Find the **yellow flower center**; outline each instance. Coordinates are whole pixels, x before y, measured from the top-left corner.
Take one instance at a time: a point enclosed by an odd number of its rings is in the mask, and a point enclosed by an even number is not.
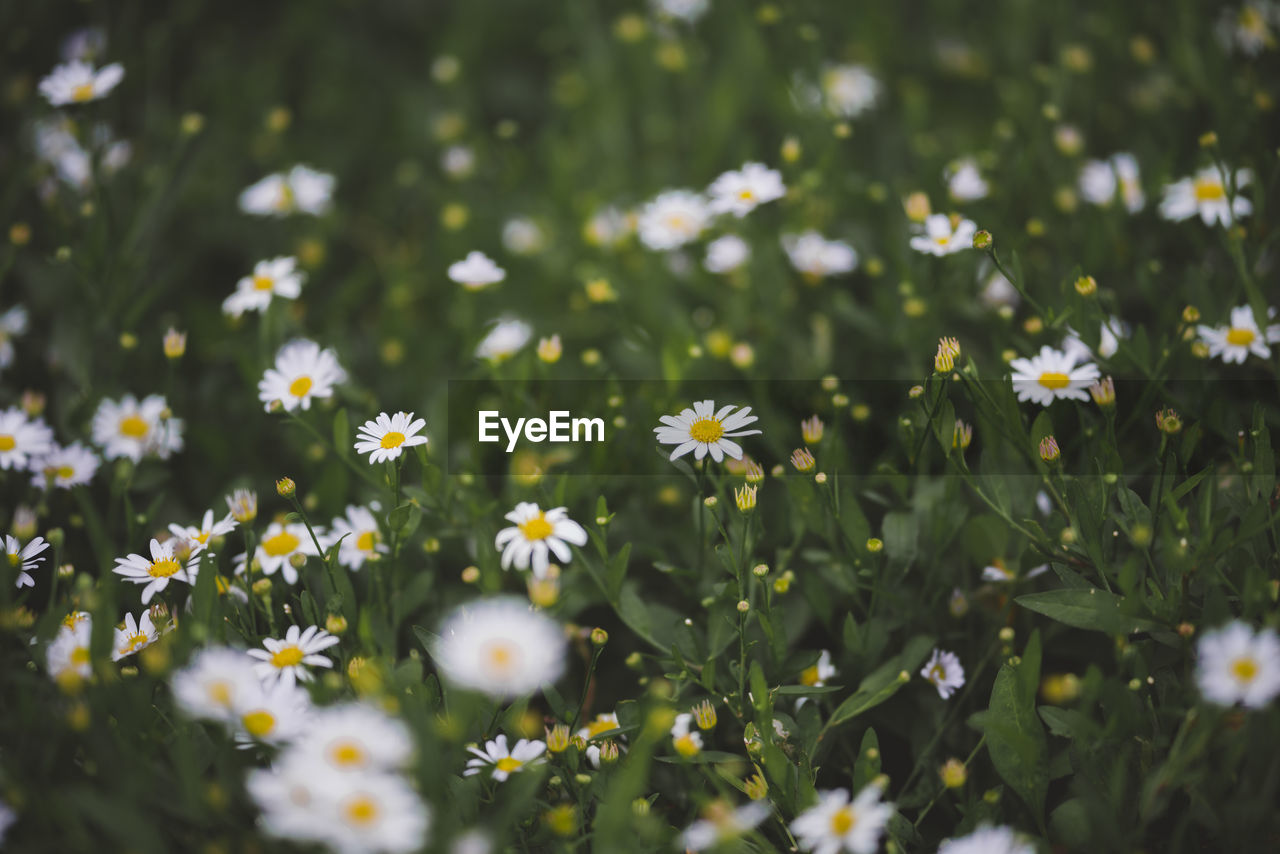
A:
[[[755,197],[753,191],[747,187],[738,192],[738,198],[743,201],[752,201]]]
[[[1241,29],[1255,36],[1265,36],[1267,29],[1266,22],[1261,12],[1257,8],[1246,6],[1239,12],[1238,24]]]
[[[4,434],[0,436],[0,452],[12,451],[16,446],[16,441],[14,435]]]
[[[1225,337],[1228,344],[1232,346],[1243,347],[1247,347],[1252,344],[1256,337],[1256,333],[1252,329],[1237,327],[1233,327],[1228,330]]]
[[[700,753],[700,747],[690,733],[677,738],[674,742],[674,747],[679,754],[685,757],[690,757]]]
[[[357,549],[366,552],[372,552],[375,546],[377,537],[376,532],[370,530],[360,533],[357,537],[355,543]]]
[[[141,439],[147,436],[149,432],[150,426],[146,420],[139,415],[135,414],[130,414],[122,418],[119,423],[118,428],[121,435],[134,439]]]
[[[1248,683],[1253,681],[1257,675],[1259,669],[1257,663],[1253,658],[1247,657],[1241,657],[1233,661],[1231,667],[1231,673],[1236,680],[1243,683]]]
[[[938,236],[934,238],[935,243],[940,246],[946,246],[949,242],[951,238],[949,234],[944,236]]]
[[[520,760],[515,759],[511,757],[505,757],[498,760],[495,764],[496,769],[508,773],[518,770],[524,763]]]
[[[705,417],[693,422],[689,428],[689,433],[692,440],[702,443],[713,443],[719,440],[724,434],[724,429],[720,421],[712,417]]]
[[[481,658],[483,663],[500,675],[506,675],[513,671],[518,662],[519,656],[518,648],[511,642],[506,640],[492,640],[484,644],[481,650]]]
[[[349,740],[338,742],[332,746],[330,753],[333,763],[339,766],[348,767],[363,765],[365,761],[365,753],[359,744]]]
[[[1194,184],[1194,192],[1195,198],[1199,201],[1216,201],[1225,197],[1225,189],[1221,181],[1211,178],[1197,179]]]
[[[831,818],[831,829],[833,833],[838,836],[842,836],[850,831],[857,823],[857,816],[851,807],[846,806],[836,811]]]
[[[601,734],[618,728],[618,723],[612,720],[600,717],[596,719],[587,726],[588,738],[593,738]]]
[[[215,585],[217,592],[221,595],[227,594],[231,588],[230,582],[222,576],[216,574],[215,579]]]
[[[300,544],[299,538],[286,530],[263,540],[262,547],[267,555],[273,557],[282,557],[290,554],[296,550]]]
[[[295,195],[291,187],[284,183],[281,187],[280,195],[275,205],[278,210],[285,211],[291,210],[294,206],[296,200]]]
[[[206,687],[206,694],[209,700],[217,705],[224,706],[229,706],[232,698],[231,691],[231,684],[228,680],[220,679],[209,681]]]
[[[17,566],[22,563],[22,558],[20,552],[8,552],[8,559],[11,566]]]
[[[381,439],[380,446],[384,449],[391,449],[396,448],[403,444],[406,438],[403,433],[395,431],[390,431]]]
[[[817,686],[820,680],[818,667],[816,664],[805,669],[800,676],[800,680],[803,685],[811,687]]]
[[[291,382],[288,388],[290,395],[300,398],[306,395],[311,389],[313,385],[312,379],[308,376],[303,375],[297,378]]]
[[[64,480],[72,478],[75,474],[73,467],[66,465],[58,467],[51,467],[45,471],[49,472],[54,478]]]
[[[201,531],[191,538],[201,545],[205,545],[210,537],[212,532],[210,531]]]
[[[120,651],[123,653],[128,654],[147,644],[148,639],[145,634],[139,633],[133,635],[128,638],[125,644]]]
[[[359,825],[368,825],[377,819],[379,811],[375,802],[367,796],[358,796],[347,803],[344,812],[348,822]]]
[[[668,227],[674,231],[685,231],[688,226],[688,221],[686,217],[682,215],[676,214],[668,217],[667,221]]]
[[[73,87],[71,97],[74,102],[81,103],[86,102],[94,98],[95,91],[93,83],[83,83]]]
[[[274,279],[268,276],[260,275],[254,275],[252,278],[252,285],[254,290],[261,291],[271,291],[274,285]]]
[[[261,738],[271,733],[276,725],[276,718],[268,711],[259,709],[243,715],[241,721],[244,728],[252,737]]]
[[[930,682],[939,683],[945,681],[946,677],[946,672],[944,667],[940,663],[935,665],[930,669],[928,678]]]
[[[172,558],[162,558],[151,563],[147,573],[152,577],[157,578],[167,578],[172,576],[181,570],[181,566],[177,561]]]
[[[1043,372],[1040,376],[1038,382],[1044,387],[1053,390],[1065,388],[1069,386],[1070,380],[1067,374],[1060,372]]]
[[[517,525],[524,536],[530,540],[542,540],[552,535],[554,529],[552,524],[546,518],[544,513],[540,511],[537,516]]]
[[[90,655],[88,647],[82,646],[75,648],[70,655],[69,660],[72,665],[84,665],[90,663]]]
[[[302,649],[296,646],[285,646],[271,655],[271,664],[278,668],[285,668],[299,665],[302,661],[304,657],[304,653]]]

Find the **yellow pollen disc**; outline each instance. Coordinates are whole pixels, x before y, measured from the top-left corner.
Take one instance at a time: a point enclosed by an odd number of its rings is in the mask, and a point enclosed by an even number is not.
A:
[[[300,376],[291,382],[287,389],[292,396],[300,398],[306,395],[311,389],[313,385],[312,379],[308,376]]]
[[[148,569],[148,573],[151,577],[158,578],[167,578],[172,576],[181,570],[181,565],[175,560],[171,558],[163,558],[152,563]]]
[[[73,101],[81,103],[94,99],[94,86],[91,82],[77,85],[72,90],[71,96]]]
[[[122,418],[119,423],[118,428],[121,435],[134,439],[142,439],[149,433],[150,427],[147,421],[137,414],[130,414]]]
[[[260,275],[254,275],[252,278],[252,285],[254,290],[261,291],[271,291],[274,285],[274,279],[268,276]]]
[[[376,541],[376,533],[373,531],[366,531],[359,534],[355,543],[357,549],[366,552],[373,552]]]
[[[371,823],[378,817],[378,807],[369,797],[359,796],[349,802],[344,809],[345,817],[350,823],[364,825]]]
[[[690,439],[702,443],[713,443],[719,440],[724,434],[724,429],[720,421],[712,417],[704,417],[692,423],[689,428]]]
[[[1045,372],[1040,375],[1038,382],[1044,387],[1053,390],[1065,388],[1069,386],[1070,380],[1067,374],[1059,372]]]
[[[1246,683],[1253,681],[1257,675],[1258,669],[1257,663],[1253,658],[1243,657],[1233,661],[1231,667],[1231,672],[1234,678],[1238,681]]]
[[[379,445],[384,449],[392,449],[398,447],[403,444],[406,438],[402,432],[392,431],[384,435]]]
[[[700,748],[698,744],[691,735],[687,734],[676,739],[674,745],[677,752],[683,756],[690,757],[695,755],[700,752]]]
[[[10,552],[8,555],[8,559],[11,566],[17,566],[22,563],[22,558],[20,553],[16,552]],[[64,625],[66,622],[64,619]],[[67,624],[72,626],[73,624]]]
[[[271,663],[274,667],[281,668],[296,666],[302,662],[305,653],[297,646],[287,646],[272,654]]]
[[[552,524],[546,518],[544,513],[539,512],[538,516],[519,524],[518,526],[524,536],[530,540],[542,540],[552,535],[554,529]]]
[[[945,670],[941,664],[936,664],[929,670],[929,680],[939,683],[945,680],[946,676]]]
[[[750,201],[754,199],[754,193],[749,189],[741,189],[738,194],[738,198],[743,201]]]
[[[509,757],[505,757],[498,760],[495,764],[496,769],[508,773],[518,770],[523,765],[522,761]]]
[[[948,244],[950,240],[950,236],[939,236],[934,238],[936,244],[940,246],[944,246]]]
[[[811,687],[816,686],[820,680],[817,664],[803,670],[800,676],[800,680],[802,684]]]
[[[211,702],[223,706],[228,706],[231,702],[231,685],[229,681],[225,680],[215,680],[208,683],[206,687],[206,694]]]
[[[588,738],[593,738],[601,734],[618,728],[618,724],[614,721],[602,718],[598,718],[588,725]]]
[[[291,188],[287,185],[281,186],[281,195],[276,201],[275,205],[278,210],[285,211],[292,209],[296,203],[295,195]]]
[[[1195,181],[1194,188],[1195,198],[1199,201],[1214,201],[1219,200],[1225,197],[1225,190],[1221,182],[1214,179],[1204,179]]]
[[[286,530],[263,540],[262,547],[267,555],[273,557],[282,557],[290,554],[298,548],[300,544],[299,538]]]
[[[4,434],[0,436],[0,452],[12,451],[16,446],[16,441],[14,435]]]
[[[334,764],[345,767],[361,765],[365,763],[365,754],[359,745],[350,741],[342,741],[333,746],[330,754]]]
[[[1229,345],[1240,347],[1246,347],[1253,343],[1256,337],[1256,333],[1252,330],[1247,328],[1233,327],[1228,330],[1225,337],[1226,341]]]
[[[276,725],[276,719],[271,713],[265,710],[260,709],[245,714],[241,719],[245,730],[254,737],[261,738],[271,733]]]
[[[842,836],[850,831],[857,823],[857,817],[853,810],[849,807],[843,807],[834,813],[831,818],[831,829],[834,834],[838,836]]]
[[[62,479],[69,479],[74,476],[74,469],[70,466],[62,466],[52,470],[55,478]]]
[[[202,545],[206,544],[211,535],[211,531],[207,532],[198,532],[193,538],[196,542]]]
[[[81,665],[88,664],[90,660],[89,648],[85,647],[77,647],[72,652],[70,656],[70,662],[74,665]]]
[[[146,635],[139,633],[131,636],[121,651],[128,652],[132,652],[147,643],[148,639]]]
[[[502,675],[510,673],[518,663],[518,650],[512,642],[504,640],[493,640],[485,643],[480,652],[483,663],[493,670]]]
[[[687,219],[681,215],[673,215],[668,218],[667,223],[669,228],[676,231],[684,231],[687,226]]]

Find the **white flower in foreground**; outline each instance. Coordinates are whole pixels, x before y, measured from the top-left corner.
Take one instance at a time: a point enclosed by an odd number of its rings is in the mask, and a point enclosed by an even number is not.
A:
[[[254,742],[281,744],[292,741],[304,732],[312,708],[308,693],[294,683],[281,680],[264,682],[237,694],[232,709],[230,722],[237,742],[245,748]]]
[[[206,647],[196,652],[189,664],[172,675],[171,688],[177,705],[188,717],[225,722],[230,721],[234,709],[247,702],[260,686],[253,659],[240,650],[224,647]]]
[[[826,108],[834,115],[845,118],[853,118],[872,107],[878,99],[882,88],[876,77],[864,66],[853,64],[828,66],[823,72],[821,79],[822,94]]]
[[[49,452],[32,461],[31,466],[33,486],[42,489],[58,488],[67,489],[90,482],[98,469],[100,463],[98,455],[78,441],[64,447],[54,444]]]
[[[329,211],[335,183],[334,176],[298,164],[287,173],[277,173],[269,175],[247,188],[240,194],[239,205],[243,212],[256,215],[284,217],[295,212],[319,216]]]
[[[298,269],[296,257],[285,256],[257,262],[251,275],[241,278],[237,283],[236,289],[223,303],[222,309],[224,313],[238,318],[246,311],[266,311],[274,296],[292,300],[299,296],[306,274]]]
[[[1222,180],[1222,173],[1215,167],[1211,166],[1199,170],[1194,177],[1187,177],[1165,186],[1159,209],[1162,218],[1179,222],[1198,214],[1205,225],[1221,224],[1225,226],[1232,224],[1236,217],[1246,216],[1252,212],[1252,203],[1239,190],[1250,182],[1253,174],[1245,168],[1235,171],[1236,194],[1233,205],[1228,199],[1227,189]]]
[[[429,438],[418,434],[425,425],[425,419],[414,419],[414,413],[401,411],[392,415],[382,412],[374,420],[366,421],[359,429],[354,448],[359,454],[370,454],[370,465],[399,458],[405,448],[426,444]]]
[[[751,412],[751,407],[745,407],[734,412],[736,405],[725,405],[716,412],[713,400],[703,400],[695,403],[693,408],[686,408],[677,416],[664,415],[659,418],[663,426],[654,428],[658,443],[677,445],[668,459],[674,460],[692,451],[699,461],[709,454],[717,462],[722,462],[726,454],[737,461],[742,458],[742,447],[729,439],[758,434],[763,431],[739,429],[758,420]]]
[[[711,212],[702,196],[689,190],[666,190],[641,207],[638,217],[637,230],[641,241],[651,250],[662,251],[676,249],[698,238],[707,226],[711,216]]]
[[[136,584],[146,585],[142,592],[141,603],[147,605],[156,594],[163,591],[172,580],[190,584],[193,578],[175,552],[175,546],[183,541],[172,539],[162,544],[153,538],[150,542],[150,559],[138,554],[131,554],[124,558],[117,558],[113,571]],[[193,563],[197,562],[199,558],[194,558]]]
[[[451,280],[469,290],[479,290],[504,280],[507,273],[484,253],[477,251],[470,251],[464,260],[455,262],[448,267],[448,275]]]
[[[1032,401],[1047,407],[1057,398],[1089,401],[1087,387],[1100,378],[1099,368],[1093,363],[1078,364],[1077,354],[1070,354],[1045,345],[1037,356],[1030,358],[1020,358],[1012,360],[1012,385],[1019,401]]]
[[[21,408],[11,407],[0,412],[0,469],[26,469],[32,458],[38,458],[54,449],[53,430],[40,418],[31,419]]]
[[[1006,826],[995,826],[983,825],[965,836],[943,841],[938,849],[938,854],[1036,854],[1036,847],[1028,842],[1020,841],[1014,829]]]
[[[976,232],[976,224],[970,220],[957,217],[955,220],[944,214],[931,214],[920,227],[921,233],[909,239],[911,248],[923,253],[940,257],[973,248],[973,239]]]
[[[502,319],[495,324],[477,346],[475,350],[475,357],[497,363],[504,361],[512,356],[526,345],[532,335],[532,327],[524,321],[517,319]]]
[[[280,571],[287,584],[296,585],[298,578],[298,572],[291,559],[294,555],[317,556],[319,552],[305,524],[272,522],[261,536],[253,557],[262,573],[268,577]],[[234,572],[239,576],[245,572],[247,558],[244,553],[236,558],[237,566]],[[316,530],[316,536],[323,536],[322,531]]]
[[[499,531],[495,539],[495,548],[502,550],[501,564],[504,570],[514,567],[521,569],[531,568],[538,579],[546,576],[549,564],[549,553],[553,553],[561,564],[567,563],[573,558],[568,544],[584,546],[588,538],[586,532],[579,524],[568,518],[566,508],[559,507],[543,512],[536,503],[521,502],[503,518],[515,524]]]
[[[295,624],[287,629],[284,639],[266,638],[263,642],[264,649],[250,649],[247,654],[260,662],[255,667],[256,675],[265,682],[277,681],[292,685],[295,681],[311,681],[313,677],[307,667],[333,668],[332,659],[318,653],[339,643],[340,639],[315,625],[302,630]]]
[[[931,656],[920,672],[921,676],[934,685],[942,699],[948,699],[953,693],[965,684],[964,670],[957,656],[950,652],[939,649],[934,649]]]
[[[28,315],[26,309],[19,305],[11,308],[0,315],[0,369],[7,368],[12,364],[15,353],[12,339],[24,334],[28,327]]]
[[[1196,326],[1200,339],[1208,346],[1210,357],[1219,357],[1226,363],[1243,363],[1251,354],[1267,360],[1270,356],[1269,343],[1280,343],[1280,325],[1269,325],[1264,333],[1258,328],[1251,306],[1245,305],[1232,308],[1229,325],[1214,327],[1203,325]]]
[[[294,750],[303,755],[320,761],[335,771],[346,773],[392,771],[407,765],[413,753],[413,742],[408,726],[367,702],[351,702],[319,709],[313,714],[306,730],[298,740]]]
[[[466,749],[476,757],[468,760],[464,776],[478,775],[485,767],[492,767],[491,777],[498,782],[506,781],[510,774],[523,770],[526,766],[539,760],[545,752],[546,747],[543,741],[521,739],[508,750],[507,736],[499,733],[494,739],[486,742],[483,751],[472,745]]]
[[[17,570],[16,588],[35,586],[34,578],[28,573],[44,560],[42,553],[48,549],[49,543],[45,541],[43,537],[36,537],[23,546],[19,540],[12,535],[4,535],[8,563]]]
[[[1107,160],[1088,160],[1081,169],[1078,182],[1081,196],[1089,203],[1100,206],[1111,206],[1117,199],[1117,194],[1128,212],[1135,213],[1145,206],[1145,196],[1140,185],[1138,164],[1135,157],[1128,153],[1117,153]]]
[[[728,234],[711,241],[707,246],[703,266],[710,272],[718,274],[726,274],[738,269],[750,259],[751,251],[749,244],[738,235]]]
[[[818,660],[812,665],[804,670],[799,677],[801,684],[810,687],[818,687],[825,686],[828,680],[835,676],[837,672],[836,668],[832,664],[830,651],[825,649],[820,652]]]
[[[124,76],[123,66],[118,63],[113,63],[96,70],[89,63],[73,61],[55,67],[39,84],[39,91],[51,105],[56,107],[89,102],[103,97],[118,85]]]
[[[90,656],[91,619],[87,615],[82,619],[76,618],[68,625],[65,621],[46,651],[46,666],[50,677],[57,681],[64,682],[69,680],[86,679],[92,674],[92,666]]]
[[[455,611],[443,624],[432,654],[437,664],[447,679],[462,687],[478,691],[495,698],[506,698],[532,694],[542,685],[557,680],[564,670],[565,640],[561,626],[547,617],[532,611],[526,603],[512,598],[496,598],[471,604]]]
[[[726,801],[716,801],[703,810],[703,818],[690,825],[681,835],[681,844],[687,850],[702,851],[733,840],[751,831],[768,817],[772,808],[768,801],[752,801],[734,810]]]
[[[848,790],[842,789],[819,792],[819,803],[799,815],[791,824],[791,830],[796,837],[800,849],[818,854],[835,854],[845,851],[855,854],[873,854],[878,848],[880,836],[893,812],[893,804],[880,802],[881,790],[874,783],[864,788],[851,803]]]
[[[305,339],[295,339],[282,347],[277,353],[274,367],[267,369],[259,385],[259,398],[269,412],[277,401],[285,411],[291,412],[298,408],[309,410],[313,399],[332,397],[334,385],[344,382],[347,377],[333,350],[321,348],[316,342]]]
[[[110,460],[126,457],[138,463],[144,456],[154,455],[164,460],[183,447],[182,433],[183,421],[172,416],[165,398],[153,393],[139,402],[130,394],[117,401],[107,399],[101,400],[92,422],[93,442],[103,448],[104,459]]]
[[[158,640],[159,632],[153,622],[150,612],[144,610],[138,620],[131,614],[126,614],[123,625],[113,629],[112,660],[116,661],[140,651]]]
[[[961,202],[980,200],[986,197],[989,192],[989,185],[982,177],[975,160],[971,158],[967,158],[957,161],[948,168],[945,175],[948,185],[948,193],[954,201]]]
[[[216,521],[212,510],[206,510],[199,526],[182,526],[172,522],[169,526],[170,532],[176,537],[194,542],[197,547],[196,552],[207,548],[213,538],[224,536],[236,528],[237,522],[230,514]]]
[[[746,162],[740,170],[723,172],[709,187],[707,193],[709,199],[708,208],[713,214],[729,213],[741,218],[758,206],[783,197],[786,189],[779,172],[757,162]]]
[[[784,235],[780,240],[792,266],[811,282],[816,282],[824,277],[852,272],[856,268],[858,257],[856,251],[848,244],[842,241],[828,240],[816,231],[810,230],[797,235]]]
[[[366,562],[390,551],[389,546],[383,542],[377,521],[370,509],[362,506],[347,505],[345,517],[334,517],[326,549],[334,542],[340,542],[337,562],[353,570],[359,570]]]
[[[690,713],[681,713],[676,716],[671,729],[672,744],[677,753],[687,759],[700,753],[703,747],[703,742],[701,734],[694,726],[694,715]]]
[[[1271,702],[1280,692],[1280,638],[1273,629],[1265,628],[1256,633],[1249,624],[1236,620],[1220,628],[1205,632],[1199,641],[1196,680],[1201,692],[1207,700],[1218,705],[1229,706],[1239,703],[1250,708],[1260,708]]]

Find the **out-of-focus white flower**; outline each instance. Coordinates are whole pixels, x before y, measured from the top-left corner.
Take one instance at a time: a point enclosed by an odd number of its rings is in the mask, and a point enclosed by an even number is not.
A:
[[[553,682],[562,674],[564,666],[565,640],[560,625],[540,613],[533,612],[525,602],[512,598],[499,598],[473,603],[454,612],[441,627],[440,637],[433,650],[435,661],[447,679],[459,686],[484,693],[495,698],[509,698],[533,693],[543,684]]]
[[[710,5],[710,0],[650,0],[655,12],[663,16],[680,19],[690,23],[695,22],[706,13]]]
[[[962,202],[978,200],[986,197],[989,192],[989,185],[982,177],[975,160],[966,158],[958,161],[950,166],[946,172],[945,176],[948,183],[948,191],[953,201]]]
[[[44,559],[43,554],[49,547],[49,543],[42,537],[36,537],[32,539],[24,546],[19,539],[10,534],[5,534],[4,540],[7,559],[9,565],[17,569],[16,587],[20,588],[34,586],[34,580],[29,572],[37,567]]]
[[[472,148],[465,145],[452,145],[445,149],[440,158],[441,169],[447,176],[456,180],[461,180],[470,176],[474,171],[476,158]]]
[[[241,210],[248,214],[281,217],[296,213],[320,216],[330,210],[335,181],[333,176],[302,165],[296,165],[287,173],[275,173],[267,176],[247,188],[240,194],[239,203]]]
[[[83,619],[73,619],[69,625],[64,622],[58,633],[48,647],[46,655],[46,666],[50,677],[57,681],[62,682],[69,680],[86,679],[92,675],[92,664],[90,656],[90,641],[93,623],[86,613]]]
[[[1198,171],[1195,176],[1184,178],[1165,186],[1159,209],[1162,218],[1179,222],[1198,214],[1205,225],[1221,224],[1225,226],[1232,224],[1236,218],[1248,215],[1252,212],[1252,203],[1238,190],[1252,181],[1252,172],[1246,168],[1234,171],[1236,194],[1233,202],[1229,200],[1226,186],[1218,169],[1211,166]]]
[[[366,561],[375,559],[379,556],[390,552],[390,548],[382,539],[376,519],[368,507],[348,505],[345,516],[334,518],[330,534],[330,544],[326,544],[327,549],[332,542],[340,542],[338,557],[339,564],[358,571]]]
[[[955,221],[945,214],[931,214],[920,227],[920,233],[910,239],[911,248],[923,253],[940,257],[973,248],[973,239],[977,228],[973,221],[957,217]]]
[[[684,848],[693,851],[702,851],[734,840],[751,831],[768,817],[772,808],[768,801],[753,801],[735,809],[725,802],[716,801],[703,811],[703,818],[695,822],[682,833],[681,841]]]
[[[0,469],[27,469],[33,458],[38,459],[55,449],[53,432],[42,418],[31,418],[21,408],[11,407],[0,412]]]
[[[938,850],[938,854],[1037,854],[1034,844],[1020,840],[1015,830],[1011,827],[983,825],[965,836],[943,841]]]
[[[525,217],[513,217],[504,224],[502,234],[502,240],[504,248],[517,255],[532,255],[542,250],[546,244],[546,236],[540,226],[532,219]]]
[[[492,284],[499,283],[505,279],[506,272],[484,253],[477,251],[470,251],[464,260],[454,262],[448,269],[448,275],[451,280],[461,285],[468,290],[480,290]]]
[[[495,324],[477,346],[475,352],[477,358],[497,363],[504,361],[512,356],[527,344],[532,334],[532,327],[522,320],[509,318],[500,320]]]
[[[821,82],[822,98],[826,108],[833,115],[844,118],[854,118],[874,106],[880,95],[882,87],[879,81],[865,66],[853,64],[827,66],[822,73]]]
[[[676,249],[698,238],[705,229],[711,217],[711,213],[702,195],[686,190],[666,190],[641,208],[637,228],[640,239],[649,249],[660,251]]]
[[[41,489],[52,489],[56,488],[69,489],[75,486],[87,484],[91,481],[99,466],[99,457],[91,450],[78,441],[63,447],[54,444],[51,450],[31,462],[32,485]]]
[[[1145,206],[1145,196],[1141,187],[1136,157],[1129,153],[1117,153],[1107,160],[1091,160],[1086,162],[1081,169],[1078,182],[1081,196],[1093,205],[1108,206],[1116,202],[1118,190],[1119,198],[1130,213],[1138,212]]]
[[[1280,692],[1280,637],[1270,628],[1256,632],[1246,623],[1236,620],[1220,628],[1206,632],[1199,639],[1196,679],[1201,692],[1207,700],[1218,705],[1229,706],[1238,703],[1250,708],[1261,708],[1271,702]]]
[[[109,460],[125,457],[137,462],[147,455],[165,459],[183,447],[183,422],[171,414],[164,396],[152,394],[139,402],[131,395],[126,395],[118,401],[107,399],[101,401],[92,421],[93,442],[103,448],[103,457]]]
[[[957,656],[953,653],[939,649],[934,649],[930,658],[920,672],[921,676],[934,685],[938,692],[940,697],[947,699],[957,690],[965,684],[965,677],[964,670]]]
[[[726,234],[712,241],[707,245],[705,258],[703,264],[707,271],[718,274],[727,274],[739,268],[750,259],[751,251],[749,244],[739,236],[731,234]]]
[[[223,312],[237,318],[247,311],[265,311],[275,297],[293,300],[299,296],[306,274],[298,269],[296,257],[287,256],[257,262],[251,275],[245,276],[238,281],[236,289],[223,303]]]
[[[171,680],[171,688],[178,707],[189,717],[229,723],[234,709],[241,707],[260,686],[260,681],[254,671],[254,660],[240,650],[217,646],[204,648],[196,652],[189,664],[175,673]]]
[[[280,571],[287,584],[296,585],[298,578],[298,570],[293,564],[294,555],[317,556],[319,553],[305,524],[272,522],[261,536],[253,557],[263,575],[270,576]],[[236,557],[236,575],[243,575],[246,570],[247,556],[242,554]],[[321,530],[316,530],[317,537],[325,536]]]
[[[709,199],[708,208],[714,214],[729,213],[741,218],[758,206],[783,197],[786,191],[779,172],[757,162],[747,162],[740,170],[723,172],[709,187],[707,193]]]
[[[810,230],[797,235],[783,235],[782,244],[793,267],[811,281],[815,282],[825,277],[852,272],[856,268],[858,257],[856,251],[848,244],[842,241],[828,240],[816,231]]]
[[[64,106],[89,102],[103,97],[115,88],[124,77],[124,67],[119,63],[113,63],[96,70],[90,64],[77,60],[56,66],[52,72],[41,81],[38,88],[40,92],[52,106]]]
[[[893,805],[881,801],[881,788],[873,783],[866,786],[851,803],[849,791],[841,789],[818,792],[819,802],[799,815],[791,824],[791,830],[796,837],[800,849],[818,854],[835,854],[846,851],[856,854],[873,854],[878,850],[880,837],[894,811]]]
[[[309,410],[312,400],[332,397],[334,386],[345,381],[347,376],[332,349],[322,349],[316,342],[304,339],[296,339],[282,346],[276,356],[274,367],[267,369],[259,383],[259,398],[269,412],[278,401],[285,411],[291,412],[298,408]]]

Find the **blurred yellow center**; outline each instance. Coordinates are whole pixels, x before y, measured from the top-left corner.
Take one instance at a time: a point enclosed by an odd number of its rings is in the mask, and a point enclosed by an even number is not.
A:
[[[1195,182],[1194,190],[1195,196],[1198,201],[1214,201],[1219,200],[1225,197],[1225,190],[1221,182],[1213,179],[1200,179]]]
[[[392,449],[400,446],[405,440],[404,434],[396,431],[390,431],[381,440],[380,444],[383,449]]]
[[[522,761],[509,757],[505,757],[495,762],[495,767],[499,770],[508,773],[518,770],[523,765]]]
[[[129,637],[124,645],[120,651],[127,654],[133,652],[147,643],[148,639],[146,635],[139,633]]]
[[[72,100],[76,102],[85,102],[93,99],[94,95],[94,86],[92,82],[76,85],[72,90]]]
[[[16,446],[16,441],[13,435],[5,434],[0,436],[0,452],[12,451]]]
[[[90,660],[89,648],[82,646],[74,649],[70,656],[70,662],[74,665],[81,665],[88,664]]]
[[[842,836],[850,831],[857,823],[857,817],[853,810],[849,807],[843,807],[835,812],[831,818],[831,829],[833,833],[838,836]]]
[[[276,207],[278,210],[285,211],[292,209],[296,201],[294,191],[286,184],[282,184],[280,191],[280,195],[276,201]]]
[[[210,701],[218,705],[225,706],[230,705],[231,699],[231,685],[229,681],[220,679],[211,681],[206,685],[206,693]]]
[[[604,718],[597,718],[588,725],[588,738],[593,738],[603,733],[618,728],[618,725],[615,721]]]
[[[701,750],[698,744],[691,735],[687,734],[678,738],[674,741],[674,745],[677,752],[686,757],[690,757],[696,755]]]
[[[1257,674],[1258,668],[1256,661],[1248,657],[1243,657],[1237,659],[1232,662],[1231,669],[1232,674],[1238,681],[1247,683],[1253,681]]]
[[[938,683],[945,681],[946,677],[945,669],[940,663],[935,665],[930,669],[928,679],[933,682]]]
[[[302,661],[305,653],[298,646],[286,646],[272,654],[271,661],[272,665],[278,668],[290,667],[299,665]]]
[[[719,440],[724,434],[724,429],[720,421],[712,417],[704,417],[690,424],[689,433],[692,440],[702,443],[713,443]]]
[[[1045,372],[1040,375],[1038,382],[1044,387],[1053,390],[1065,388],[1069,386],[1070,382],[1068,375],[1060,372]]]
[[[517,525],[525,537],[530,540],[542,540],[552,535],[554,529],[552,524],[546,518],[544,513],[540,512],[537,516]]]
[[[64,464],[63,466],[51,468],[52,474],[56,479],[70,479],[75,473],[73,467]]]
[[[180,564],[172,558],[165,558],[152,562],[148,570],[149,575],[155,578],[167,578],[179,572],[181,568]]]
[[[22,558],[20,552],[8,552],[8,559],[11,566],[17,566],[22,562]]]
[[[744,188],[738,192],[738,198],[743,201],[752,201],[754,198],[754,194],[751,189]]]
[[[262,547],[268,556],[275,557],[280,557],[290,554],[298,548],[300,541],[298,537],[287,531],[282,531],[276,535],[263,540]]]
[[[352,824],[366,825],[376,820],[378,816],[378,809],[373,800],[365,796],[359,796],[349,801],[344,810],[346,819]]]
[[[301,376],[292,381],[288,388],[289,393],[295,397],[303,397],[310,391],[313,385],[312,379],[308,376]]]
[[[491,669],[502,675],[511,672],[517,663],[518,651],[514,644],[505,640],[492,640],[485,644],[481,650],[482,661]]]
[[[365,760],[364,752],[358,744],[350,741],[341,741],[334,745],[330,754],[335,765],[346,767],[356,766],[363,764]]]
[[[119,432],[124,436],[135,439],[140,439],[145,437],[149,431],[149,426],[146,420],[137,414],[130,414],[121,419],[119,423]]]
[[[257,275],[252,276],[252,284],[254,289],[260,291],[268,291],[273,289],[274,281],[270,276]]]
[[[800,676],[800,680],[802,684],[810,687],[817,686],[820,681],[818,666],[816,664],[803,670]]]
[[[242,722],[244,729],[252,736],[259,738],[269,735],[276,726],[276,719],[271,713],[265,710],[259,709],[243,715]]]
[[[1226,342],[1230,345],[1240,347],[1246,347],[1253,343],[1256,336],[1253,330],[1247,328],[1231,327],[1226,334]]]
[[[373,551],[376,540],[376,533],[373,531],[366,531],[359,534],[355,541],[356,548],[362,551],[369,552]]]

